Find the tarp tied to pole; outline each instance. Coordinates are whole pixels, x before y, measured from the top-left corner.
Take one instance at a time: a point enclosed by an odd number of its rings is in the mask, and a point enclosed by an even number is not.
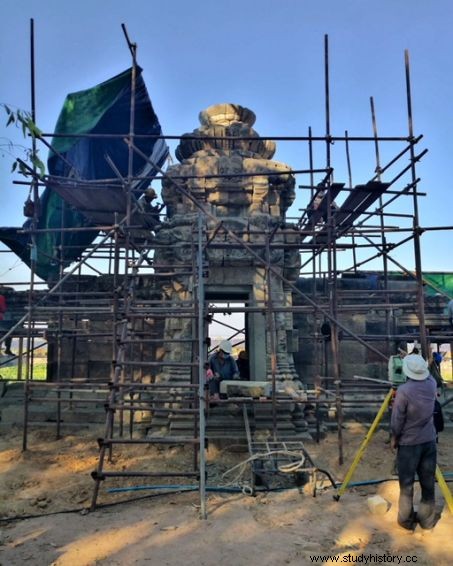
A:
[[[0,228],[0,239],[30,267],[32,254],[35,259],[35,270],[37,275],[45,280],[58,278],[61,261],[64,267],[78,259],[97,234],[96,225],[113,222],[114,213],[126,214],[126,195],[123,187],[109,160],[122,178],[127,178],[129,173],[129,150],[123,138],[129,134],[131,109],[132,68],[90,89],[70,94],[66,98],[55,129],[57,136],[52,139],[53,151],[49,152],[47,187],[40,198],[38,229],[51,229],[92,227],[93,230],[74,232],[49,232],[36,234],[36,248],[32,251],[30,234],[17,234],[18,228]],[[159,136],[162,132],[158,119],[154,111],[140,70],[137,66],[135,84],[134,135]],[[157,170],[134,152],[132,163],[132,187],[134,201],[147,186]],[[163,165],[168,154],[168,148],[164,140],[151,137],[138,137],[133,143],[159,167]],[[111,179],[109,183],[100,185],[96,181]],[[31,221],[27,221],[22,228],[28,229]],[[59,137],[69,133],[72,137]],[[89,136],[102,133],[101,137]]]
[[[112,134],[120,137],[108,138],[81,137],[73,138],[56,137],[51,141],[55,151],[49,154],[48,165],[50,176],[77,177],[87,180],[95,180],[112,178],[116,176],[106,159],[108,155],[122,176],[128,177],[128,150],[123,138],[130,130],[131,81],[132,68],[121,74],[88,90],[69,94],[66,99],[56,125],[55,134],[69,133],[83,136],[87,134]],[[161,135],[162,131],[157,117],[154,112],[140,69],[136,68],[137,74],[135,84],[135,114],[134,133],[138,135]],[[168,148],[164,140],[149,138],[136,138],[133,143],[155,163],[162,166],[168,154]],[[133,176],[152,176],[157,173],[136,153],[133,157]],[[145,187],[147,180],[137,184],[136,188]],[[61,154],[72,166],[64,162],[56,153]]]

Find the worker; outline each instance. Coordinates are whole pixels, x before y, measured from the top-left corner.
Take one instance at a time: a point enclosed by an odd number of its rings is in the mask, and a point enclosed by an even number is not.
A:
[[[220,381],[227,380],[238,379],[239,375],[239,371],[236,362],[232,356],[232,344],[227,340],[220,341],[220,343],[215,353],[211,355],[208,361],[210,369],[213,373],[213,377],[208,381],[211,401],[215,401],[219,399],[220,389]]]
[[[245,350],[241,350],[238,355],[236,362],[238,367],[241,380],[250,380],[250,371],[248,355]]]
[[[152,217],[155,222],[160,222],[160,218],[159,215],[164,206],[163,204],[159,205],[160,204],[153,205],[153,201],[159,197],[153,187],[148,187],[145,191],[143,195],[143,199],[140,199],[143,207],[144,212],[148,214]]]
[[[429,369],[430,373],[435,380],[438,387],[442,388],[444,385],[441,374],[441,364],[443,357],[440,352],[433,352],[432,355],[431,361],[429,365]]]
[[[434,362],[439,370],[440,370],[441,364],[443,360],[443,355],[441,352],[435,351],[434,351],[432,355],[433,359]]]
[[[392,448],[397,449],[397,467],[400,491],[398,514],[398,524],[405,529],[414,530],[418,522],[423,529],[429,529],[433,528],[437,520],[435,508],[435,477],[437,452],[436,447],[436,432],[433,418],[434,406],[436,398],[436,382],[430,374],[427,363],[421,355],[411,353],[403,358],[403,371],[408,380],[398,388],[393,405],[391,418]],[[414,512],[413,500],[414,484],[416,473],[418,476],[421,488],[421,499],[417,513]]]

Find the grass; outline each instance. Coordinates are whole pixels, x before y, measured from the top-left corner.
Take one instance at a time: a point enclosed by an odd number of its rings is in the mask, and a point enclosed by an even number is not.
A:
[[[12,381],[17,380],[17,375],[18,369],[17,365],[13,365],[15,366],[0,367],[0,375],[3,380],[7,380]],[[47,373],[47,364],[43,362],[36,362],[33,367],[33,380],[45,380]],[[25,368],[23,368],[23,378],[25,378],[24,372]]]

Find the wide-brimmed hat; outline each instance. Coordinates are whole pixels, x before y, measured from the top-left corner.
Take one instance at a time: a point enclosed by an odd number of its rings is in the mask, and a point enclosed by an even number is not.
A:
[[[428,365],[426,361],[421,355],[417,354],[410,354],[405,356],[403,360],[403,371],[405,375],[411,379],[416,380],[423,380],[427,378],[429,374]]]
[[[221,341],[218,347],[218,348],[227,354],[231,354],[232,350],[232,345],[228,340],[224,340],[222,341]]]

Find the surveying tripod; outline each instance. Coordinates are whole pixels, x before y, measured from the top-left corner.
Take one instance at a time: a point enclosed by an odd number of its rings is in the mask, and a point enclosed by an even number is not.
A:
[[[346,490],[351,480],[355,470],[360,461],[378,426],[394,395],[395,388],[392,387],[387,394],[372,424],[360,446],[352,463],[340,487],[335,495],[333,497],[337,502]],[[441,491],[451,513],[453,514],[453,497],[438,465],[436,468],[435,476]]]

